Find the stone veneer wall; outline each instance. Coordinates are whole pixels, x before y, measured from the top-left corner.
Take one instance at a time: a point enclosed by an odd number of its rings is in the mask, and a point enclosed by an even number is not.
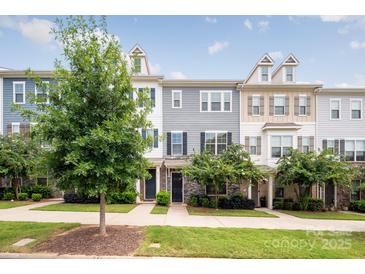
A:
[[[337,208],[339,208],[348,207],[350,203],[351,199],[351,191],[350,189],[337,187]]]

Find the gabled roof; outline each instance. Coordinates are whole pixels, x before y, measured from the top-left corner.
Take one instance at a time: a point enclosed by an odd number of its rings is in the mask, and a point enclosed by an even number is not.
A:
[[[274,62],[273,60],[268,53],[265,53],[259,60],[255,65],[244,82],[245,83],[247,83],[256,70],[258,66],[262,65],[266,65],[273,66]]]
[[[272,74],[272,77],[274,77],[282,67],[286,65],[295,66],[299,65],[299,62],[297,58],[291,53],[284,59],[284,60],[274,71]]]
[[[128,54],[131,55],[147,56],[146,55],[146,54],[142,47],[137,43],[138,44],[135,44],[133,48],[130,50]]]

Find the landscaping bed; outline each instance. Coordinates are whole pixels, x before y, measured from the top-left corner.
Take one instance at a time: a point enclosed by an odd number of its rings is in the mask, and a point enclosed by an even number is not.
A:
[[[167,214],[169,208],[170,207],[166,206],[155,205],[153,209],[152,209],[150,213],[153,214]]]
[[[30,210],[54,211],[61,211],[82,212],[99,212],[100,208],[99,209],[99,204],[87,204],[67,203],[58,203],[60,204],[55,204],[34,208]],[[136,207],[136,204],[107,204],[106,207],[106,212],[109,213],[127,213]]]
[[[277,216],[261,211],[254,210],[236,209],[219,209],[196,207],[189,207],[191,206],[187,207],[187,208],[189,215],[213,216],[222,216],[243,217],[268,217],[277,218]]]
[[[365,215],[362,215],[354,213],[348,213],[332,211],[319,211],[315,212],[311,211],[296,211],[284,210],[280,210],[280,212],[300,218],[307,219],[318,219],[339,220],[350,220],[361,221],[365,221]]]

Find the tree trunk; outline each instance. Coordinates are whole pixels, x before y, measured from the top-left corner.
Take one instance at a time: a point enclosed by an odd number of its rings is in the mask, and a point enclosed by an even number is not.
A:
[[[100,235],[105,236],[106,236],[106,232],[105,215],[105,193],[101,192],[100,195],[100,220],[99,229]]]
[[[17,201],[19,198],[19,194],[21,191],[20,184],[19,180],[21,179],[19,178],[14,178],[12,181],[13,186],[15,190],[15,194]]]

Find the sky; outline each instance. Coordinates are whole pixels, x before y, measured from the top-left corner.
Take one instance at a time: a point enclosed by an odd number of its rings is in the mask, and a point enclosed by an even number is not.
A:
[[[137,43],[146,51],[153,74],[162,74],[167,79],[233,79],[242,80],[247,77],[252,68],[264,53],[269,53],[275,61],[275,67],[291,52],[301,61],[297,71],[297,82],[323,83],[325,87],[365,86],[365,16],[107,16],[108,30],[119,37],[123,50],[128,51]],[[0,16],[0,68],[46,70],[53,68],[55,58],[61,58],[62,50],[49,33],[56,16]]]

